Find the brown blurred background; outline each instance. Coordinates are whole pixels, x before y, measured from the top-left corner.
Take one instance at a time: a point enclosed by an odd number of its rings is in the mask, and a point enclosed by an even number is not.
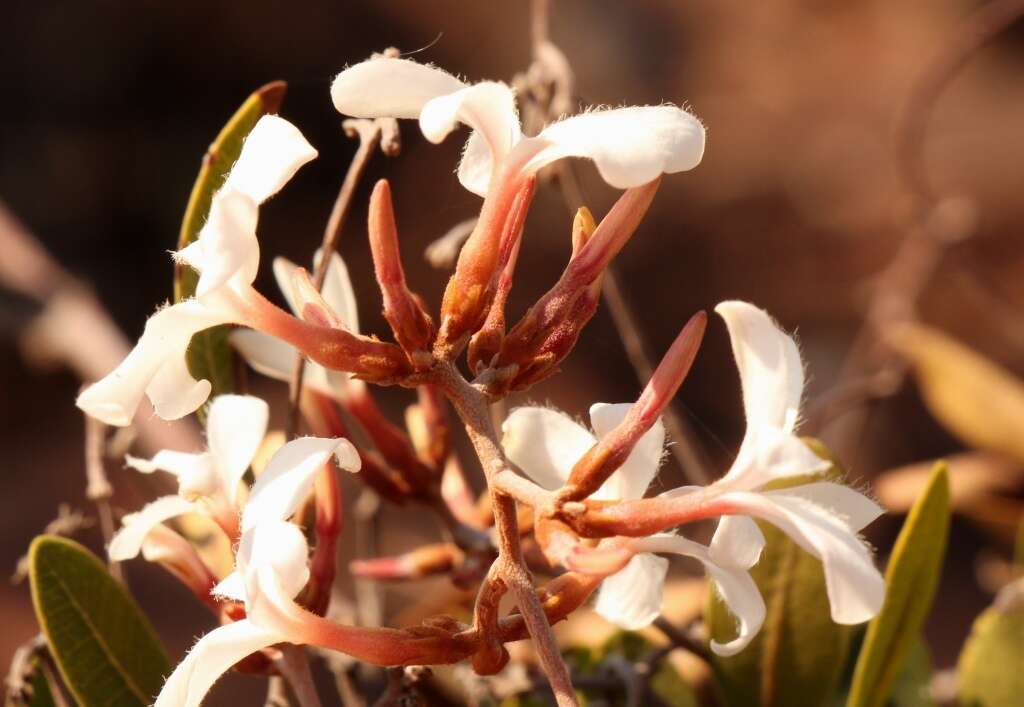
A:
[[[952,38],[965,15],[983,3],[961,0],[860,1],[554,0],[550,32],[572,63],[583,104],[683,103],[709,127],[708,151],[698,170],[668,177],[645,223],[617,261],[619,274],[653,353],[662,352],[689,315],[730,297],[754,301],[798,333],[809,366],[811,398],[833,385],[870,302],[872,277],[884,269],[913,224],[913,203],[894,148],[894,128],[916,79]],[[156,304],[171,296],[170,251],[201,155],[222,124],[251,90],[274,78],[290,83],[282,114],[301,128],[322,155],[261,212],[261,291],[278,298],[268,267],[277,254],[305,263],[318,241],[354,145],[343,137],[328,95],[330,80],[344,66],[392,45],[467,77],[508,79],[530,62],[528,3],[413,2],[32,2],[4,3],[0,52],[0,197],[63,265],[90,283],[121,327],[134,338]],[[1017,228],[1024,218],[1024,37],[1019,30],[1003,34],[948,85],[927,122],[923,161],[930,184],[942,196],[963,197],[972,236],[947,248],[919,303],[921,319],[945,330],[1018,373],[1024,373],[1024,335],[1016,315],[1024,304],[1024,250]],[[0,567],[10,568],[64,500],[83,508],[82,419],[72,404],[79,383],[70,373],[25,365],[18,336],[37,308],[12,292],[0,290],[0,440],[4,470],[0,480]],[[453,177],[463,136],[432,147],[406,122],[402,156],[374,159],[340,249],[353,274],[365,330],[386,335],[363,228],[369,185],[382,175],[391,179],[410,284],[436,305],[447,275],[425,264],[423,248],[480,205]],[[838,425],[821,431],[836,438],[852,476],[867,480],[885,469],[954,452],[960,448],[926,413],[911,382],[876,408],[867,425],[851,440]],[[678,401],[715,469],[724,469],[743,432],[743,417],[724,328],[716,320]],[[602,310],[591,323],[562,373],[528,395],[582,416],[590,402],[630,400],[640,389],[611,321]],[[976,612],[989,601],[973,577],[974,553],[987,538],[959,519],[929,635],[939,665],[951,664]],[[570,219],[555,188],[541,192],[530,215],[509,315],[519,313],[556,278],[568,254]],[[128,575],[172,651],[179,652],[211,623],[203,609],[160,572],[133,563]],[[0,588],[0,657],[35,632],[26,585]],[[602,214],[615,195],[579,164],[588,205]],[[115,471],[119,506],[131,509],[149,492],[127,473]],[[400,550],[409,528],[385,512],[386,547]],[[883,553],[899,523],[889,518],[872,531]],[[283,386],[253,378],[254,391],[282,402]],[[400,390],[381,397],[396,414],[407,399]],[[662,485],[679,483],[678,471],[669,467]],[[99,548],[95,528],[80,536]]]

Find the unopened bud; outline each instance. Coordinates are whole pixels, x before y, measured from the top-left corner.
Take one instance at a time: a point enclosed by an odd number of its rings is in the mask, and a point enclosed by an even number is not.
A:
[[[454,544],[442,543],[427,545],[399,556],[352,560],[349,566],[352,573],[356,576],[384,580],[399,580],[416,579],[449,571],[462,560],[463,554]]]
[[[377,279],[383,296],[384,314],[400,346],[412,357],[415,353],[429,350],[435,333],[433,321],[424,309],[420,300],[407,287],[399,252],[398,239],[389,184],[383,179],[377,183],[370,200],[368,223],[369,240]],[[419,356],[411,359],[415,362],[425,357]]]
[[[499,354],[491,363],[494,373],[483,380],[494,394],[524,389],[555,373],[558,365],[572,350],[580,334],[595,312],[600,300],[601,277],[608,265],[634,233],[651,202],[659,184],[659,179],[645,185],[625,191],[597,228],[593,228],[593,218],[585,208],[578,211],[573,224],[573,255],[558,282],[530,308],[504,339]]]
[[[383,415],[367,386],[360,382],[354,382],[346,388],[342,406],[358,420],[388,465],[400,472],[416,493],[428,487],[436,476],[435,472],[420,460],[408,436],[402,430]]]
[[[706,314],[702,311],[691,317],[661,361],[641,395],[620,423],[585,453],[575,465],[559,498],[564,501],[578,501],[594,493],[626,460],[638,441],[657,421],[665,407],[669,404],[691,368],[703,337],[707,319]]]
[[[488,195],[476,226],[460,252],[455,271],[446,288],[441,307],[441,324],[434,351],[438,358],[449,360],[460,352],[472,334],[480,328],[488,312],[496,290],[499,277],[521,233],[534,192],[536,181],[533,176],[501,189],[493,195]]]

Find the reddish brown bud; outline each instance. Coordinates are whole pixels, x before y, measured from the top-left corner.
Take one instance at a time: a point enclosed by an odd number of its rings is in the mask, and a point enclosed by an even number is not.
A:
[[[329,369],[349,372],[360,379],[381,384],[393,384],[401,381],[413,372],[407,357],[399,346],[379,341],[375,338],[358,335],[332,325],[332,315],[330,308],[307,297],[310,293],[303,288],[303,319],[298,319],[287,314],[258,295],[258,302],[247,311],[253,327],[292,345],[313,361]]]
[[[626,190],[595,230],[590,212],[582,208],[577,214],[573,226],[573,255],[558,282],[532,306],[505,338],[498,356],[491,364],[493,371],[480,377],[493,394],[526,388],[555,373],[558,364],[570,353],[583,329],[595,312],[600,300],[600,283],[604,270],[633,234],[647,210],[659,185],[658,179],[643,186]]]
[[[565,501],[578,501],[595,492],[626,460],[636,443],[654,424],[672,399],[688,373],[701,343],[706,325],[707,315],[702,311],[694,315],[683,328],[658,366],[641,395],[621,423],[596,443],[575,465],[559,498]]]
[[[381,580],[408,580],[448,572],[462,560],[463,554],[455,544],[442,543],[423,546],[410,552],[398,556],[352,560],[349,567],[353,575]]]
[[[433,321],[424,309],[419,299],[408,289],[400,257],[397,233],[389,184],[383,179],[378,181],[370,199],[368,223],[369,240],[377,278],[383,297],[383,312],[398,342],[414,363],[418,361],[428,365],[428,358],[416,352],[428,352],[435,333]]]
[[[476,226],[461,250],[455,271],[446,288],[441,307],[441,324],[434,350],[436,357],[448,360],[457,355],[473,333],[480,328],[494,298],[499,278],[520,238],[536,183],[535,177],[529,177],[488,194]]]
[[[351,415],[357,419],[371,439],[377,449],[389,465],[401,473],[415,492],[419,492],[431,484],[436,475],[433,470],[428,467],[419,459],[408,436],[382,414],[367,386],[359,381],[353,381],[346,389],[342,405]]]

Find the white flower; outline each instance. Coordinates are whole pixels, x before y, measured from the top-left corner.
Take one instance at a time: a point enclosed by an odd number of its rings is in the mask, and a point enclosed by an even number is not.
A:
[[[833,621],[847,624],[863,622],[879,612],[884,594],[884,582],[858,532],[883,512],[878,505],[853,489],[831,482],[808,483],[775,490],[764,490],[771,481],[822,472],[829,466],[794,435],[803,387],[803,368],[795,342],[778,328],[764,311],[743,302],[724,302],[715,309],[727,323],[742,383],[748,429],[734,464],[723,478],[706,488],[688,487],[666,492],[665,496],[700,494],[700,503],[720,510],[723,516],[709,548],[675,535],[656,535],[631,541],[629,547],[636,554],[625,568],[603,581],[596,606],[600,614],[627,629],[647,625],[660,611],[667,562],[649,553],[675,553],[695,557],[703,563],[727,605],[739,621],[738,637],[726,644],[711,643],[714,651],[727,656],[742,650],[756,634],[765,618],[765,603],[746,570],[758,562],[765,540],[753,517],[775,525],[823,563]],[[544,408],[515,409],[504,425],[506,455],[538,483],[552,490],[563,485],[574,465],[596,441],[590,433],[564,415]],[[639,442],[624,463],[591,498],[599,500],[640,499],[656,474],[665,433],[659,421]],[[597,404],[590,410],[596,436],[606,436],[623,417],[631,406]]]
[[[128,426],[144,395],[149,397],[159,417],[177,420],[198,408],[208,397],[211,387],[209,380],[195,381],[185,363],[185,352],[194,334],[209,327],[231,323],[247,323],[256,299],[251,286],[259,266],[259,249],[256,233],[259,205],[275,193],[307,162],[317,154],[294,125],[274,115],[262,116],[247,138],[241,153],[221,189],[213,197],[208,218],[197,240],[175,255],[201,273],[195,297],[160,309],[148,320],[143,335],[127,358],[111,373],[81,393],[76,404],[87,413],[111,425]]]
[[[859,531],[883,513],[883,509],[867,497],[846,486],[826,481],[770,490],[764,488],[773,481],[825,471],[829,464],[818,457],[794,434],[804,385],[802,362],[794,340],[777,327],[767,313],[747,303],[733,301],[720,303],[716,308],[727,324],[742,384],[747,430],[735,461],[725,476],[706,490],[717,494],[716,502],[734,508],[733,514],[722,519],[711,544],[711,555],[716,562],[755,563],[765,539],[749,516],[760,518],[784,530],[802,548],[822,561],[833,620],[844,625],[867,621],[880,610],[885,591],[884,580],[874,565],[871,553],[858,536]],[[684,488],[669,494],[689,492]]]
[[[706,546],[678,536],[663,534],[631,542],[637,553],[625,567],[602,582],[595,607],[601,616],[625,629],[634,630],[650,624],[661,612],[668,561],[651,553],[670,553],[693,557],[704,565],[719,591],[741,622],[739,637],[726,645],[712,642],[712,649],[723,655],[735,654],[746,645],[763,623],[765,606],[758,590],[745,567],[717,563]],[[539,484],[553,490],[562,487],[576,463],[596,442],[614,429],[633,405],[597,403],[591,407],[590,416],[595,435],[563,414],[547,408],[525,407],[514,410],[503,424],[503,446],[508,458]],[[663,453],[665,431],[660,419],[637,443],[624,463],[590,498],[597,500],[632,500],[641,498],[657,473]]]
[[[312,488],[316,474],[333,455],[342,469],[359,471],[359,455],[347,440],[306,437],[290,441],[274,454],[253,485],[247,499],[240,499],[238,484],[255,455],[266,428],[266,405],[260,399],[244,396],[218,396],[210,406],[207,427],[210,450],[197,454],[162,451],[150,460],[129,459],[131,465],[145,472],[162,469],[178,476],[181,495],[161,497],[123,520],[123,528],[113,537],[108,551],[111,559],[123,561],[134,557],[143,549],[148,535],[167,519],[193,512],[212,514],[211,507],[226,504],[240,517],[241,536],[236,554],[236,570],[218,583],[214,593],[246,603],[247,618],[215,629],[200,640],[169,677],[155,704],[162,706],[197,705],[220,675],[252,652],[293,638],[289,632],[260,625],[261,605],[274,600],[290,611],[293,600],[309,579],[307,542],[298,527],[288,521]]]
[[[438,68],[399,58],[375,57],[344,70],[336,78],[330,90],[335,107],[343,114],[366,118],[383,117],[418,119],[422,132],[432,142],[439,143],[461,122],[472,128],[458,172],[461,184],[481,197],[491,190],[497,178],[507,183],[530,174],[555,161],[567,157],[592,158],[605,181],[619,189],[641,186],[662,174],[690,170],[702,160],[706,133],[700,122],[685,110],[669,105],[597,110],[554,122],[535,137],[523,137],[511,88],[500,82],[465,83]]]
[[[230,342],[256,371],[274,379],[287,382],[291,379],[295,360],[298,353],[296,348],[277,338],[258,331],[242,329],[231,333]],[[337,253],[332,253],[321,295],[344,328],[354,334],[359,334],[359,322],[355,296],[346,264]],[[307,360],[303,378],[303,384],[327,396],[338,397],[348,376],[345,372],[331,370]],[[299,266],[281,257],[274,259],[273,270],[276,281],[293,313],[301,315],[297,308],[297,298],[293,285],[293,275]],[[318,251],[315,261],[319,263],[320,255]]]

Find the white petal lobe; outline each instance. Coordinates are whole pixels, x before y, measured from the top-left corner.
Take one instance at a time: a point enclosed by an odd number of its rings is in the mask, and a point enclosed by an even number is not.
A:
[[[601,584],[595,606],[596,612],[607,620],[626,630],[637,630],[648,625],[660,614],[664,598],[664,583],[669,561],[651,554],[643,553],[635,555],[623,569],[605,579]]]
[[[335,79],[331,88],[331,97],[336,109],[344,115],[366,118],[389,117],[411,119],[417,119],[425,104],[431,99],[458,91],[466,85],[447,72],[435,67],[400,58],[378,57],[357,64],[342,71]]]
[[[575,464],[596,441],[591,433],[564,414],[547,408],[535,407],[523,407],[514,409],[502,425],[503,435],[502,444],[508,458],[535,482],[552,491],[563,485]]]
[[[108,548],[108,555],[112,561],[122,561],[136,557],[141,550],[144,541],[149,532],[157,525],[171,518],[195,511],[194,504],[179,496],[175,495],[159,498],[143,507],[140,511],[125,516],[122,520],[122,527],[113,537]]]

